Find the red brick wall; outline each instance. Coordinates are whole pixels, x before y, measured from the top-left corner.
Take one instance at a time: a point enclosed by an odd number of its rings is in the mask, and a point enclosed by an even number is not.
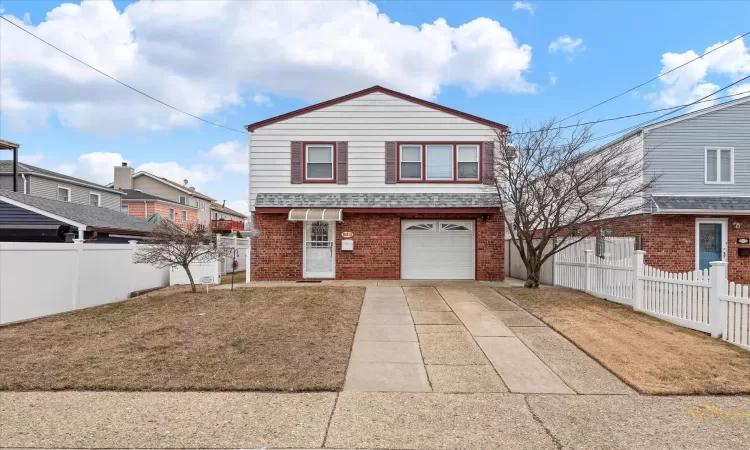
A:
[[[745,247],[750,248],[750,245],[740,245],[736,243],[738,237],[750,237],[750,217],[746,216],[670,215],[657,215],[643,214],[618,220],[607,225],[606,228],[611,231],[611,236],[643,236],[643,249],[646,253],[645,258],[646,264],[670,272],[683,272],[695,270],[695,221],[699,218],[728,219],[728,276],[730,281],[746,284],[750,283],[750,257],[738,257],[738,247]],[[741,223],[739,230],[732,227],[735,222]]]
[[[476,277],[480,280],[503,280],[504,230],[502,217],[498,214],[491,215],[485,222],[470,214],[353,214],[345,212],[343,222],[336,224],[336,279],[400,279],[400,253],[401,249],[400,224],[402,219],[451,219],[476,220]],[[301,222],[288,222],[286,214],[256,214],[254,219],[258,235],[253,239],[252,280],[302,279],[302,240],[303,226]],[[354,232],[354,251],[341,252],[341,232]]]

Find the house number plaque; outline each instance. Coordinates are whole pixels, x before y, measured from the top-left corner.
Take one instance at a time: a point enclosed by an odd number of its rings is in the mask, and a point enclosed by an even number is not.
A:
[[[341,235],[341,237],[345,239],[349,239],[353,237],[354,235],[354,233],[352,232],[342,232]]]
[[[746,244],[750,243],[750,238],[746,238],[746,237],[744,238],[737,238],[737,244]]]

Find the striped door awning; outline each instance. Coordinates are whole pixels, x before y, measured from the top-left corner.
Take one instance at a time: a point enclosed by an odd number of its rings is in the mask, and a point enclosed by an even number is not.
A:
[[[289,210],[288,221],[342,221],[342,209],[328,208],[311,208],[309,209],[302,208],[298,209],[293,209]]]

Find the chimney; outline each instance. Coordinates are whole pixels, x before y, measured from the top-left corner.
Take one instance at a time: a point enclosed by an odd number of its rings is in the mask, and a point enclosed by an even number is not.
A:
[[[122,162],[120,166],[116,166],[114,169],[114,189],[133,189],[133,181],[132,181],[134,170],[133,168],[129,167],[127,162]]]
[[[226,201],[227,200],[223,200],[222,205],[222,207],[225,207]]]

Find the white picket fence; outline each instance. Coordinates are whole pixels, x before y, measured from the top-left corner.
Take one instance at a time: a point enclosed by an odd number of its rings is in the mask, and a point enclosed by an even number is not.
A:
[[[727,282],[727,262],[712,262],[709,270],[680,273],[670,273],[645,265],[643,251],[631,251],[631,256],[626,258],[628,245],[623,244],[621,248],[612,252],[613,258],[596,257],[593,249],[582,246],[572,250],[562,252],[555,258],[554,285],[580,290],[597,297],[631,306],[636,310],[681,326],[705,332],[746,349],[750,350],[750,299],[747,286]]]

